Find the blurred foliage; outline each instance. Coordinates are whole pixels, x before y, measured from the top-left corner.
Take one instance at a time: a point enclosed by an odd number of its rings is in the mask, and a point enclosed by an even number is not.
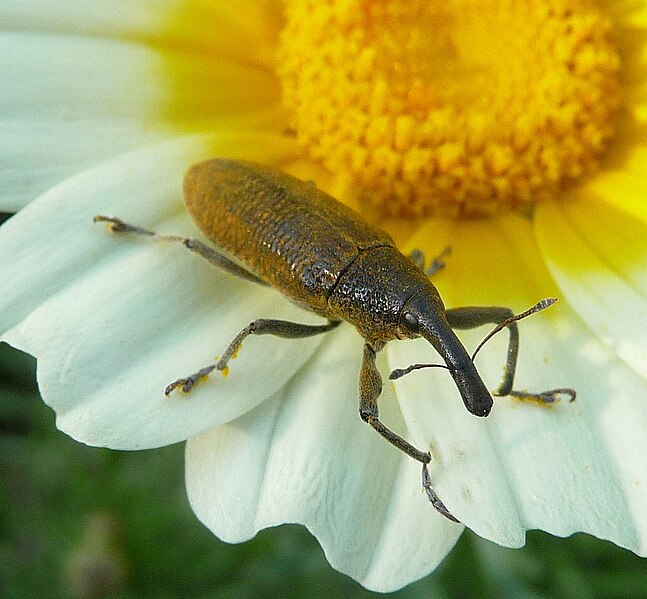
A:
[[[215,538],[194,517],[187,503],[183,481],[183,447],[179,445],[150,451],[120,452],[88,447],[75,442],[55,429],[53,412],[39,399],[35,382],[35,360],[0,343],[0,596],[6,599],[111,598],[260,598],[379,597],[329,567],[317,543],[304,528],[292,525],[264,531],[251,541],[240,545],[228,545]],[[529,598],[639,598],[647,596],[647,562],[631,553],[583,534],[564,540],[533,531],[524,550],[504,549],[466,532],[440,568],[427,578],[388,596],[401,599],[494,597]]]

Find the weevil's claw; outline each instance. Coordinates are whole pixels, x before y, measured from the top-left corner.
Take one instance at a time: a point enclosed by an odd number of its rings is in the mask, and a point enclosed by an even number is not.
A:
[[[389,379],[392,380],[396,380],[407,374],[406,370],[401,368],[397,368],[393,370],[392,370],[390,374],[389,375]]]
[[[541,404],[550,405],[557,403],[561,398],[561,396],[567,396],[569,403],[575,401],[576,397],[576,390],[569,388],[557,388],[538,393],[532,393],[521,391],[512,390],[508,395],[524,401],[534,401]]]
[[[451,254],[451,249],[449,246],[444,248],[442,252],[431,261],[429,267],[425,267],[425,255],[420,249],[413,249],[409,255],[410,260],[428,276],[431,276],[446,266],[444,259]]]
[[[181,392],[186,393],[190,392],[195,382],[188,378],[182,378],[178,379],[167,385],[164,391],[164,395],[168,398],[174,390],[179,388]]]
[[[423,488],[426,493],[429,500],[435,509],[441,514],[451,521],[457,523],[461,522],[452,515],[438,496],[433,489],[431,485],[431,481],[428,470],[427,463],[423,463],[422,470],[422,484]]]
[[[167,385],[164,391],[164,394],[167,398],[176,389],[185,394],[188,394],[198,382],[207,378],[210,373],[215,369],[215,365],[211,365],[200,369],[200,370],[195,373],[187,377],[180,378]]]
[[[155,236],[155,233],[145,228],[129,224],[117,217],[110,217],[102,215],[97,215],[93,218],[93,222],[104,222],[109,232],[114,233],[135,233],[150,236]]]
[[[102,215],[96,215],[93,219],[93,223],[102,222],[106,223],[106,227],[109,231],[114,233],[121,232],[125,232],[128,228],[128,224],[116,217],[109,217]]]
[[[442,259],[451,255],[451,247],[447,245],[443,250],[438,256],[433,259],[429,267],[425,271],[426,276],[431,276],[446,266],[446,262]]]
[[[110,223],[117,222],[123,222],[118,219],[119,218],[113,217],[109,217],[102,215],[95,215],[93,219],[93,222],[106,222]]]

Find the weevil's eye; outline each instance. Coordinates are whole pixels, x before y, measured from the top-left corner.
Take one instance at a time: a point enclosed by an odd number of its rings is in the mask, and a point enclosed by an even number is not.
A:
[[[402,316],[402,320],[404,325],[409,331],[414,333],[418,332],[419,326],[419,320],[417,316],[413,312],[405,311]]]

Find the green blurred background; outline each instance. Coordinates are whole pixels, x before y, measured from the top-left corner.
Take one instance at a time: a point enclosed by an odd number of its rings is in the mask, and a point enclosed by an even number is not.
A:
[[[0,597],[5,599],[110,598],[238,598],[381,597],[331,569],[318,545],[304,528],[292,525],[264,531],[253,540],[241,545],[228,545],[218,540],[197,521],[188,506],[183,483],[183,445],[147,451],[121,452],[83,446],[56,430],[53,412],[38,398],[34,359],[0,343]],[[647,598],[647,561],[608,543],[581,534],[564,541],[536,531],[529,534],[527,546],[521,550],[503,549],[467,531],[439,569],[428,577],[386,597],[413,598],[505,597],[526,598]]]

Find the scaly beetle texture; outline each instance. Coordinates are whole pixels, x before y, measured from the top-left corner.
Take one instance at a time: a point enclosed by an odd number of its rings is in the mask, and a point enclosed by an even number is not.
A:
[[[454,331],[489,324],[497,325],[476,350],[495,333],[507,327],[510,335],[503,380],[493,396],[513,395],[552,404],[561,393],[574,399],[575,391],[563,388],[536,394],[512,390],[519,341],[516,321],[550,305],[556,300],[544,300],[518,316],[506,307],[465,307],[446,309],[439,294],[419,262],[401,253],[387,233],[363,221],[354,211],[308,182],[256,163],[213,158],[190,167],[184,178],[184,196],[187,210],[200,230],[219,247],[219,251],[195,239],[158,234],[115,217],[97,216],[94,221],[107,222],[111,232],[140,234],[180,243],[219,268],[250,281],[275,288],[302,307],[325,318],[327,324],[309,325],[279,320],[259,319],[249,324],[233,340],[217,362],[173,382],[164,390],[167,396],[176,389],[186,392],[215,369],[223,370],[248,335],[267,334],[285,338],[302,338],[327,332],[345,320],[355,326],[365,341],[359,377],[359,416],[388,441],[423,465],[423,486],[434,507],[449,519],[456,521],[433,490],[427,467],[432,455],[420,450],[385,426],[379,419],[378,401],[383,382],[376,366],[376,354],[391,340],[424,337],[444,360],[444,365],[418,364],[391,373],[392,380],[420,367],[441,366],[449,371],[468,411],[476,416],[487,417],[494,403],[472,360]],[[222,252],[234,257],[243,267]]]

